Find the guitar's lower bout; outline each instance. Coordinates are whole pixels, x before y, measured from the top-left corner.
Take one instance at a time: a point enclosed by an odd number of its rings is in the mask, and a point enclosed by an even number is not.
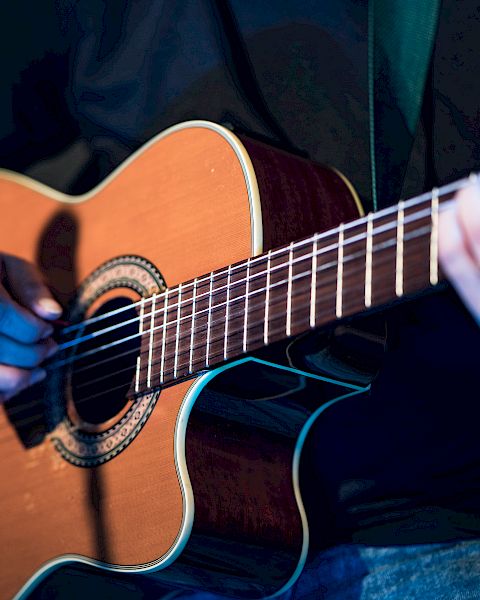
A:
[[[360,388],[343,384],[254,358],[248,358],[227,365],[197,379],[186,392],[176,424],[176,464],[184,498],[184,525],[170,556],[166,555],[149,565],[116,566],[72,556],[50,562],[25,591],[39,585],[46,593],[49,585],[58,585],[58,575],[54,574],[49,582],[48,574],[68,563],[77,562],[98,566],[109,571],[139,573],[145,574],[143,583],[131,582],[146,590],[161,583],[206,590],[238,598],[263,598],[275,595],[289,588],[298,577],[306,559],[309,541],[308,524],[300,491],[299,470],[300,456],[307,433],[317,416],[334,402],[358,392]],[[40,577],[47,578],[40,584]]]
[[[186,457],[195,500],[195,518],[191,536],[179,560],[168,569],[167,577],[193,587],[201,586],[218,593],[244,598],[261,598],[279,593],[291,586],[300,573],[306,558],[309,537],[308,526],[300,491],[299,470],[300,455],[306,435],[316,417],[333,402],[358,391],[354,386],[346,386],[291,369],[255,359],[246,359],[217,371],[208,376],[207,384],[200,380],[191,392],[199,395],[191,411],[187,432]]]

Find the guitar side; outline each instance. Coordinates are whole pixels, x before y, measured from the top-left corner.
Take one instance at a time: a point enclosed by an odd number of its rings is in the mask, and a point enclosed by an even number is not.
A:
[[[316,378],[257,360],[244,360],[192,381],[184,382],[158,392],[143,426],[131,443],[102,464],[80,467],[68,462],[52,446],[55,426],[39,441],[26,448],[15,427],[14,403],[2,411],[0,427],[4,452],[3,475],[10,485],[0,500],[2,524],[1,591],[9,598],[28,580],[19,597],[25,597],[53,569],[72,560],[102,567],[107,577],[119,572],[130,572],[247,597],[265,597],[287,587],[296,577],[306,553],[308,528],[292,466],[299,457],[299,441],[319,406],[311,403],[313,395],[321,396]],[[97,267],[119,257],[140,256],[154,265],[167,285],[173,285],[322,228],[326,229],[357,214],[355,200],[340,177],[320,178],[320,168],[245,140],[251,161],[242,144],[228,131],[205,122],[178,125],[151,142],[97,188],[83,197],[71,198],[7,173],[0,182],[3,214],[1,237],[4,250],[38,263],[57,297],[65,304],[73,299],[77,288]],[[241,383],[253,376],[272,380],[278,388],[276,398],[242,389]],[[313,196],[320,189],[324,194],[338,192],[338,204],[329,210]],[[108,291],[104,298],[120,293],[135,302],[139,290],[123,285]],[[281,184],[290,173],[304,172],[299,189]],[[103,435],[129,412],[98,426]],[[259,415],[269,413],[280,429],[261,419]],[[232,396],[224,391],[232,386],[238,391]],[[300,207],[307,219],[297,218]],[[341,396],[356,390],[346,388]]]

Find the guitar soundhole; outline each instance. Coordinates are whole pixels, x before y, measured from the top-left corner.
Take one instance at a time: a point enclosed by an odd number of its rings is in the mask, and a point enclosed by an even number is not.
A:
[[[123,297],[117,297],[104,303],[89,319],[93,319],[107,313],[113,312],[113,314],[86,326],[81,333],[81,338],[124,322],[120,327],[114,328],[80,344],[76,350],[76,354],[79,358],[74,363],[71,375],[72,397],[76,412],[83,422],[95,425],[105,423],[122,413],[129,402],[128,393],[135,375],[136,361],[140,348],[140,337],[136,335],[139,329],[137,315],[130,299]],[[132,339],[122,340],[132,335]],[[124,309],[117,313],[118,309]]]

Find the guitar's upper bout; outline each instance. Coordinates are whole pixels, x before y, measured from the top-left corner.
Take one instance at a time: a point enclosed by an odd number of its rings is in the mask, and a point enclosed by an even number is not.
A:
[[[353,220],[364,214],[360,200],[354,188],[347,178],[337,170],[285,152],[249,138],[241,137],[241,141],[247,150],[253,165],[260,194],[263,220],[263,243],[264,251],[284,245],[297,239],[334,228],[341,223]]]

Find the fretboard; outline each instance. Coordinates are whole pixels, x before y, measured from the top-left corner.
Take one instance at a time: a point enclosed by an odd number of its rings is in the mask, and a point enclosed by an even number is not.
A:
[[[226,267],[171,288],[142,302],[140,306],[139,332],[142,336],[141,352],[138,358],[135,391],[140,393],[190,376],[278,341],[362,312],[388,304],[399,298],[405,298],[436,285],[442,279],[438,264],[438,217],[441,210],[446,210],[456,191],[471,184],[471,180],[466,179],[333,229],[292,243],[286,246]]]

